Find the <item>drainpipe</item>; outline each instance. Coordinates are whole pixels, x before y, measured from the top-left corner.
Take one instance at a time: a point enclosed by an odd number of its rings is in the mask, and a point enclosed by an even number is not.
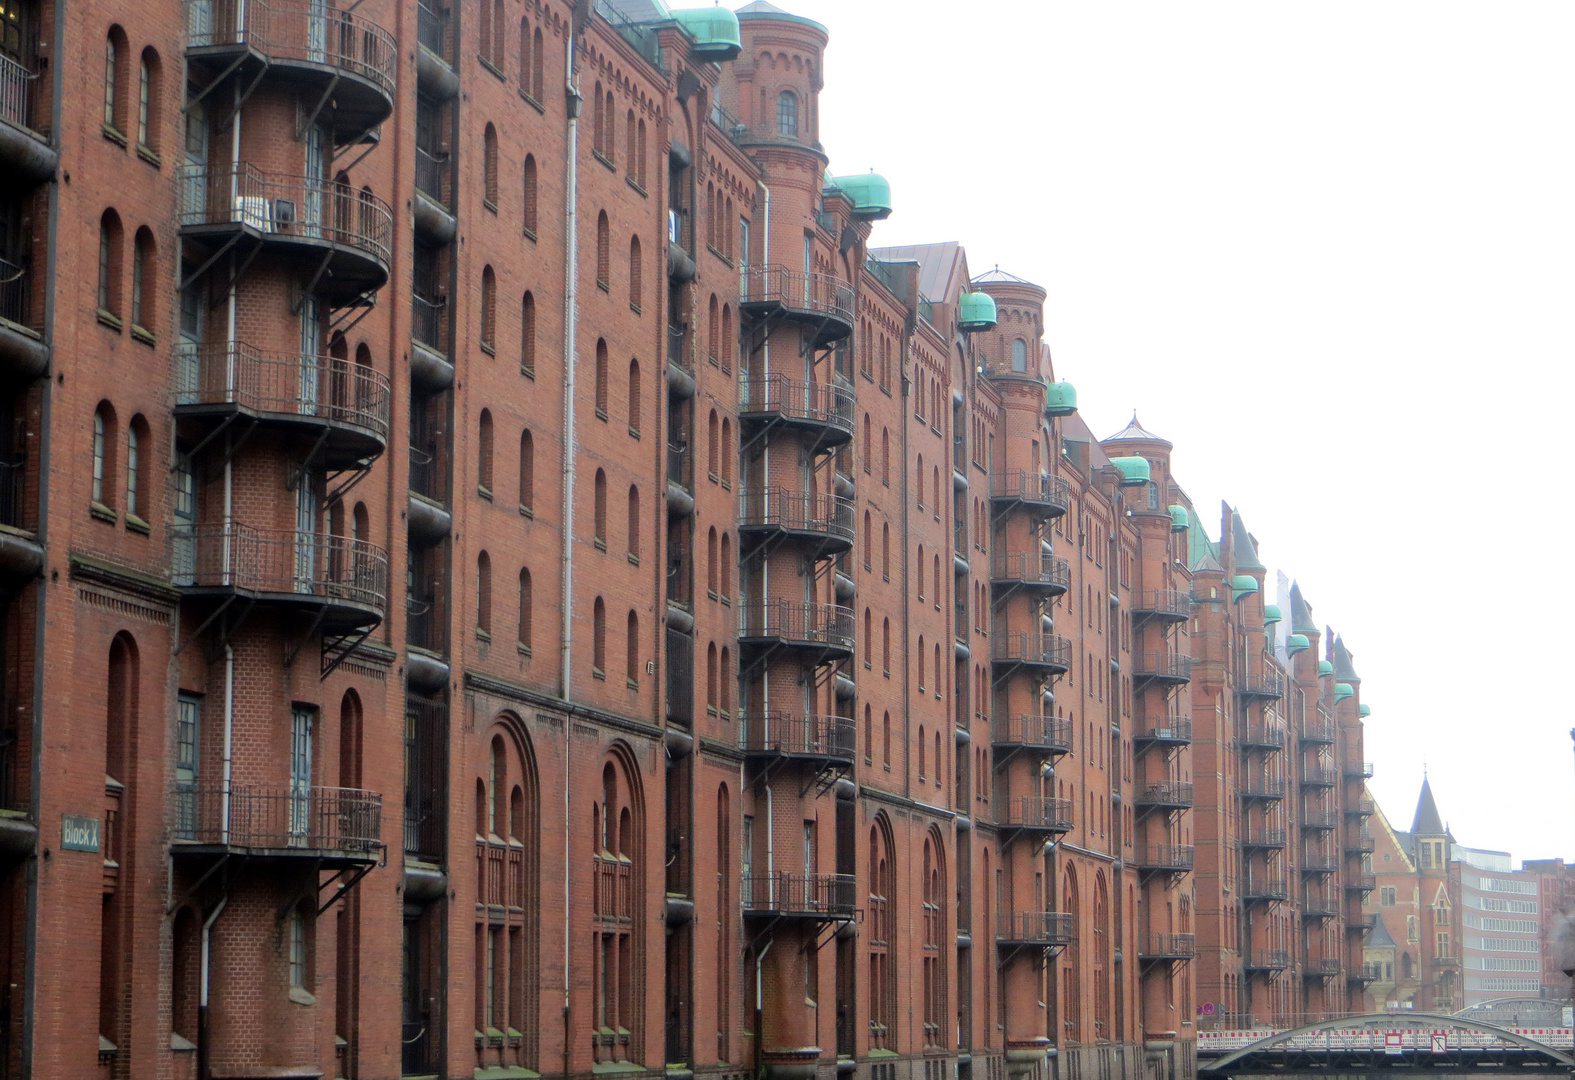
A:
[[[234,704],[234,656],[232,646],[225,644],[225,705],[222,777],[221,844],[228,845],[231,819],[232,761]]]
[[[201,967],[198,1027],[198,1080],[211,1080],[211,1065],[210,1061],[211,1043],[209,997],[211,962],[211,929],[226,907],[228,899],[226,894],[203,922],[201,929],[200,963]]]
[[[774,937],[767,941],[766,946],[756,955],[755,972],[755,1002],[753,1023],[754,1039],[755,1074],[764,1076],[763,1059],[763,985],[762,970],[764,957],[770,952],[775,940]]]

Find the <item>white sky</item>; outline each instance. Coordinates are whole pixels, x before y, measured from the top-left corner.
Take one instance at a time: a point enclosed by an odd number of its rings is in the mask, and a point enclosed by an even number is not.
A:
[[[1575,789],[1569,732],[1573,589],[1556,585],[1572,522],[1569,478],[1554,441],[1569,431],[1574,147],[1575,5],[1567,2],[1126,2],[951,4],[870,0],[777,0],[831,28],[821,132],[836,174],[877,169],[892,182],[896,213],[875,229],[875,245],[960,239],[977,274],[997,264],[1047,287],[1046,329],[1059,376],[1075,382],[1085,418],[1098,435],[1114,433],[1136,407],[1145,426],[1176,442],[1175,471],[1200,508],[1238,504],[1268,563],[1298,578],[1318,620],[1343,633],[1363,682],[1373,794],[1399,827],[1409,826],[1425,761],[1443,813],[1461,842],[1529,857],[1575,856]]]

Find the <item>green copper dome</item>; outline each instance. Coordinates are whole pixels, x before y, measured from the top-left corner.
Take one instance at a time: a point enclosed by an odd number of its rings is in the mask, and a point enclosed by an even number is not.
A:
[[[1171,505],[1169,511],[1171,522],[1171,530],[1176,532],[1188,530],[1189,525],[1189,512],[1185,506]]]
[[[853,217],[862,220],[885,220],[892,212],[890,183],[883,177],[873,172],[843,176],[833,178],[835,185],[843,191],[854,204]]]
[[[1320,677],[1333,675],[1333,667],[1332,663],[1326,660],[1320,660],[1318,666],[1318,673]]]
[[[1306,635],[1296,634],[1292,634],[1287,638],[1286,645],[1287,653],[1293,655],[1298,652],[1310,648],[1310,643],[1309,639]]]
[[[1048,384],[1046,391],[1046,413],[1053,417],[1063,417],[1073,415],[1077,410],[1077,396],[1075,387],[1070,383],[1064,381]]]
[[[1361,718],[1368,718],[1371,714],[1371,707],[1364,703],[1359,705],[1358,710],[1358,716]]]
[[[1267,624],[1281,621],[1283,617],[1280,609],[1277,605],[1269,604],[1264,606],[1263,612],[1264,622]],[[1292,635],[1301,638],[1301,648],[1308,647],[1309,643],[1305,635]]]
[[[1140,486],[1149,482],[1151,474],[1149,462],[1145,458],[1137,456],[1111,458],[1110,463],[1121,476],[1120,485],[1124,487]]]
[[[960,295],[958,306],[958,328],[965,332],[985,331],[996,328],[997,322],[997,308],[994,298],[983,292],[965,292]]]
[[[1337,703],[1347,698],[1354,696],[1355,691],[1351,684],[1343,682],[1336,682],[1334,689],[1334,699]]]
[[[672,16],[695,40],[692,51],[696,57],[707,61],[720,62],[736,59],[741,50],[740,24],[737,15],[729,9],[715,6],[707,8],[681,9],[672,12]]]
[[[1232,578],[1230,583],[1233,593],[1232,598],[1233,602],[1239,601],[1249,595],[1259,592],[1259,585],[1255,578],[1249,575],[1237,575]]]

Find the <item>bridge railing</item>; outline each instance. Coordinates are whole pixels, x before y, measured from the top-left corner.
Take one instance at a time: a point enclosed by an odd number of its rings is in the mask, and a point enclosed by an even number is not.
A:
[[[1392,1014],[1354,1014],[1348,1018],[1367,1017],[1373,1022],[1369,1026],[1312,1030],[1255,1051],[1270,1054],[1303,1054],[1308,1052],[1445,1053],[1460,1051],[1490,1051],[1525,1048],[1490,1031],[1467,1026],[1449,1026],[1437,1018],[1396,1013]],[[1242,1049],[1302,1025],[1283,1021],[1277,1024],[1198,1031],[1197,1053],[1201,1057],[1218,1057]],[[1572,1049],[1572,1029],[1553,1027],[1511,1027],[1504,1030],[1556,1050]],[[1305,1020],[1304,1024],[1336,1019],[1325,1017]]]

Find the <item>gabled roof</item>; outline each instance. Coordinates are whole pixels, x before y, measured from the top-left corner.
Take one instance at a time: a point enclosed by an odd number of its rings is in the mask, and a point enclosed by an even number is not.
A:
[[[1373,928],[1369,931],[1363,944],[1367,947],[1393,947],[1397,945],[1380,918],[1374,922]]]
[[[1127,440],[1141,440],[1161,443],[1167,446],[1173,445],[1171,442],[1149,431],[1139,423],[1135,410],[1128,425],[1120,431],[1102,441],[1111,442]]]
[[[1447,833],[1437,808],[1428,778],[1424,774],[1424,778],[1410,833],[1416,837],[1441,837]]]
[[[1374,800],[1375,812],[1374,816],[1383,832],[1390,836],[1405,863],[1405,872],[1415,872],[1414,841],[1410,833],[1394,828],[1383,811],[1382,807]],[[1363,797],[1371,797],[1364,784]]]
[[[1218,545],[1210,540],[1195,510],[1189,510],[1188,547],[1188,560],[1189,568],[1194,571],[1223,572],[1223,566],[1218,562],[1219,550]]]
[[[869,257],[882,262],[918,262],[920,267],[919,288],[924,297],[936,302],[951,303],[960,292],[968,291],[966,256],[960,243],[952,241],[925,244],[875,248],[868,250]]]
[[[1266,569],[1258,557],[1256,543],[1248,531],[1238,509],[1232,507],[1233,536],[1233,555],[1237,571],[1243,570]]]

